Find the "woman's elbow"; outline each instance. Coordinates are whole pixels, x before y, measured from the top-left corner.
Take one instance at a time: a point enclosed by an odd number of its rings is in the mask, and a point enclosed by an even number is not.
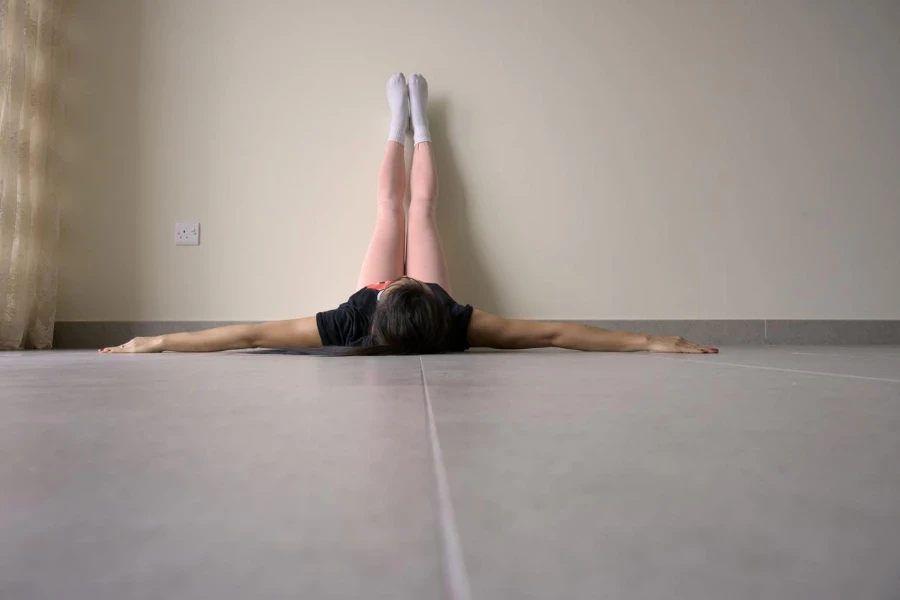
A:
[[[566,348],[572,333],[567,330],[567,323],[548,322],[537,334],[535,339],[536,347],[551,347]]]

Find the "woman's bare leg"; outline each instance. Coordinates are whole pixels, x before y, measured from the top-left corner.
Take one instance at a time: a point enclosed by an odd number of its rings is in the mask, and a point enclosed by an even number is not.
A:
[[[377,210],[374,230],[361,270],[357,286],[358,289],[370,284],[385,281],[392,281],[404,275],[405,213],[403,204],[405,195],[406,179],[404,156],[404,146],[396,142],[387,142],[383,160],[379,173],[377,191]]]
[[[406,275],[425,282],[437,283],[451,294],[451,289],[448,272],[436,219],[436,209],[438,193],[438,181],[431,142],[422,142],[415,146],[411,171],[411,201],[409,211]]]
[[[360,273],[357,289],[377,282],[394,280],[404,275],[405,219],[404,204],[406,181],[404,146],[409,116],[407,85],[402,72],[392,76],[387,83],[387,94],[392,113],[392,121],[377,184],[377,207],[375,227]]]
[[[447,291],[451,291],[449,276],[439,233],[436,222],[436,208],[439,186],[426,111],[427,105],[427,83],[421,75],[414,74],[410,76],[409,91],[415,142],[410,181],[411,202],[409,212],[406,269],[406,275],[419,280],[439,284]]]

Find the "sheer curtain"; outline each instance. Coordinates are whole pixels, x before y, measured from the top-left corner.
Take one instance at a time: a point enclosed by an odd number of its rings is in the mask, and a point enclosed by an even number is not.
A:
[[[57,203],[58,160],[54,144],[60,114],[58,68],[60,53],[62,11],[67,0],[0,0],[0,349],[49,348],[52,342],[56,305],[58,260],[59,217]]]

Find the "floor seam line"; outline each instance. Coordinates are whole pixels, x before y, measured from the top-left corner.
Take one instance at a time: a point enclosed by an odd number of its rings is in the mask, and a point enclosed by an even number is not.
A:
[[[822,356],[837,358],[849,357],[870,359],[873,358],[887,358],[896,359],[900,358],[900,354],[871,354],[847,353],[836,353],[838,352],[825,353],[809,352],[793,351],[792,354],[797,355]]]
[[[471,588],[463,557],[459,534],[456,524],[443,456],[439,440],[422,357],[419,356],[429,436],[433,461],[433,469],[437,491],[438,509],[445,567],[452,600],[471,600]]]
[[[790,369],[757,365],[747,365],[735,363],[730,363],[718,361],[707,361],[683,358],[673,358],[657,356],[648,356],[652,358],[677,362],[690,362],[700,364],[737,367],[753,369],[769,370],[783,372],[804,374],[858,379],[885,382],[900,383],[900,380],[896,379],[835,373],[831,373],[815,371],[795,369]]]

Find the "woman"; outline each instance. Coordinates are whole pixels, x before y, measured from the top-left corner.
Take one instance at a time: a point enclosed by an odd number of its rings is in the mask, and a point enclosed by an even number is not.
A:
[[[391,77],[387,84],[387,95],[392,114],[388,140],[378,179],[376,224],[357,284],[359,291],[337,309],[301,319],[222,327],[205,331],[136,338],[122,345],[103,349],[101,353],[204,352],[251,348],[326,348],[328,353],[339,355],[422,354],[464,351],[471,346],[510,349],[556,347],[588,351],[633,351],[715,353],[719,350],[675,337],[662,337],[611,331],[579,324],[506,319],[456,303],[450,296],[451,287],[435,218],[438,185],[426,109],[428,91],[426,80],[418,73],[411,76],[408,86],[402,72]],[[410,178],[411,200],[407,222],[404,206],[406,179],[403,144],[411,121],[415,145]]]

